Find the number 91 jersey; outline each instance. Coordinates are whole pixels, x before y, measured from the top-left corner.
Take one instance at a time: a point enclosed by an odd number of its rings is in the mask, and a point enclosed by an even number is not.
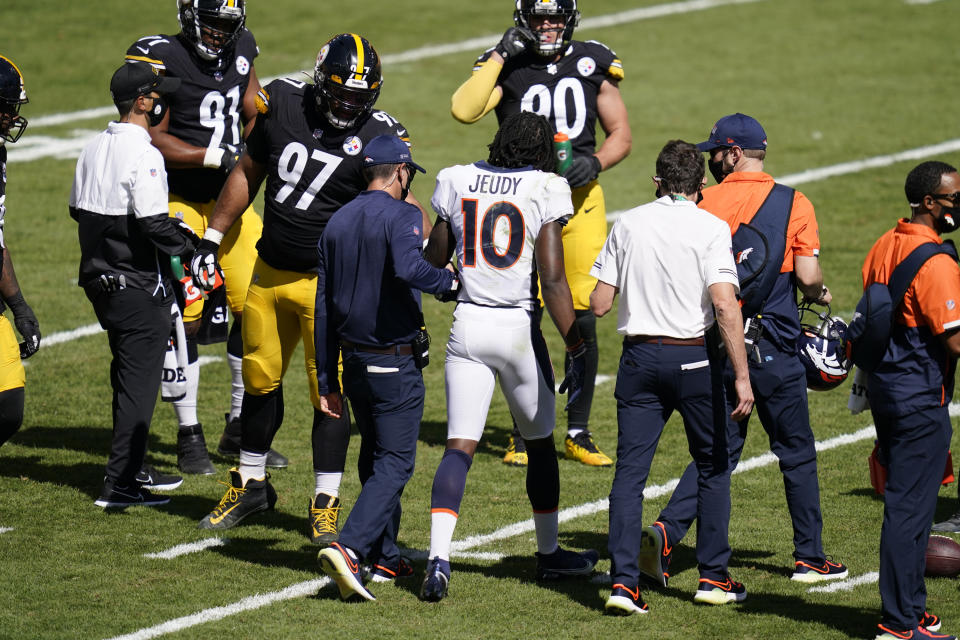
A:
[[[461,287],[458,300],[494,307],[519,307],[532,311],[537,304],[537,285],[534,252],[536,240],[543,225],[555,221],[565,222],[573,213],[570,188],[566,180],[554,174],[528,168],[504,169],[481,161],[470,165],[458,165],[440,170],[431,203],[438,216],[449,224],[456,239]]]
[[[563,55],[557,62],[547,62],[529,52],[509,60],[500,73],[498,82],[504,93],[496,108],[498,122],[502,123],[508,116],[521,111],[530,111],[546,117],[557,132],[567,133],[572,143],[573,151],[576,155],[593,154],[596,144],[597,97],[604,79],[619,82],[624,76],[621,62],[612,50],[597,41],[571,41]],[[489,58],[492,48],[477,59],[477,64]]]
[[[406,129],[386,112],[374,109],[368,118],[354,127],[346,129],[335,128],[317,111],[313,85],[283,77],[268,84],[257,98],[258,117],[247,142],[248,155],[255,161],[267,167],[263,231],[257,246],[260,257],[275,269],[303,272],[317,271],[317,244],[328,220],[345,204],[352,200],[368,186],[362,175],[363,149],[377,135],[395,135],[409,144]]]
[[[238,146],[243,140],[241,115],[244,96],[248,88],[253,61],[260,52],[252,33],[245,28],[222,68],[216,68],[210,63],[199,59],[193,52],[193,45],[185,42],[180,35],[157,35],[138,39],[127,51],[126,58],[127,62],[147,62],[163,75],[180,78],[182,86],[174,93],[163,97],[169,108],[168,134],[197,147],[218,147],[223,143]],[[227,176],[218,169],[195,168],[187,169],[168,168],[169,192],[191,202],[204,203],[216,199]]]

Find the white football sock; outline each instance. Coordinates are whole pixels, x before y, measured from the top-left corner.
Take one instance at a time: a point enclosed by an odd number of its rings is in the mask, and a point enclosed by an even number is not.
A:
[[[438,557],[449,562],[451,543],[454,531],[458,520],[458,516],[447,510],[433,510],[431,515],[430,550],[427,558]]]
[[[242,376],[242,358],[237,357],[228,353],[227,358],[228,365],[231,372],[231,405],[229,415],[231,421],[240,416],[242,403],[244,392],[244,386]]]
[[[245,486],[249,479],[260,480],[265,479],[266,473],[266,453],[260,454],[251,452],[241,449],[240,456],[240,461],[238,469],[242,482]]]
[[[558,547],[558,512],[554,510],[548,513],[533,513],[537,543],[538,552],[542,554],[550,554],[556,551]]]
[[[184,370],[184,375],[186,379],[186,392],[183,398],[173,403],[179,426],[192,426],[199,423],[197,415],[197,402],[200,368],[199,360],[196,360],[188,364]]]
[[[315,496],[323,493],[335,497],[339,497],[339,488],[343,473],[315,472]]]

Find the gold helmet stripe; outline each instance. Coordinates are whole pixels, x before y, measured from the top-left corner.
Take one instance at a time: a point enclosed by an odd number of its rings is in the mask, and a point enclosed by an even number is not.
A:
[[[357,67],[355,71],[354,79],[358,81],[364,81],[364,71],[365,65],[363,44],[360,36],[356,34],[350,34],[354,40],[357,52]]]

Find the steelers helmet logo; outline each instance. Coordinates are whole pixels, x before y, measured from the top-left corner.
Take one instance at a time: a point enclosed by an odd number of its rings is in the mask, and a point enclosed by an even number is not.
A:
[[[325,44],[318,53],[316,61],[316,65],[320,65],[326,58],[329,52],[329,44]]]
[[[596,63],[594,59],[590,57],[582,57],[577,63],[577,68],[580,75],[586,77],[592,75],[596,69]]]
[[[242,75],[247,75],[250,70],[250,62],[242,55],[237,57],[236,62],[236,70]]]
[[[342,149],[345,153],[351,156],[355,156],[359,154],[363,147],[362,141],[356,136],[352,136],[344,142]]]

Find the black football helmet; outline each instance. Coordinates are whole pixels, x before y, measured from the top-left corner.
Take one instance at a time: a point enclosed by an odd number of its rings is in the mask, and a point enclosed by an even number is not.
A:
[[[516,9],[514,15],[515,24],[520,27],[529,29],[538,36],[537,43],[534,48],[537,54],[542,57],[552,57],[565,49],[572,37],[574,29],[579,23],[580,13],[577,9],[577,0],[516,0]],[[559,34],[555,42],[549,43],[543,42],[542,34],[547,33],[547,29],[536,29],[531,26],[529,19],[540,16],[558,16],[562,18],[563,26],[549,31],[555,31]]]
[[[234,47],[245,25],[245,0],[178,0],[179,6],[178,15],[182,33],[194,46],[199,56],[204,60],[217,61]]]
[[[852,365],[846,356],[844,345],[844,340],[847,329],[846,323],[838,317],[830,315],[830,309],[828,305],[825,312],[819,312],[811,308],[810,303],[799,306],[801,333],[797,343],[798,355],[805,369],[808,389],[822,391],[833,389],[840,385],[847,377]],[[810,316],[815,316],[815,321]]]
[[[353,127],[369,115],[379,95],[382,84],[381,64],[377,52],[366,39],[356,34],[348,33],[335,36],[322,47],[318,54],[314,71],[315,95],[318,109],[335,128],[344,129]]]
[[[0,55],[0,139],[13,143],[21,137],[28,123],[27,119],[19,115],[20,107],[28,101],[24,86],[23,76],[17,66],[10,60],[4,56]]]

